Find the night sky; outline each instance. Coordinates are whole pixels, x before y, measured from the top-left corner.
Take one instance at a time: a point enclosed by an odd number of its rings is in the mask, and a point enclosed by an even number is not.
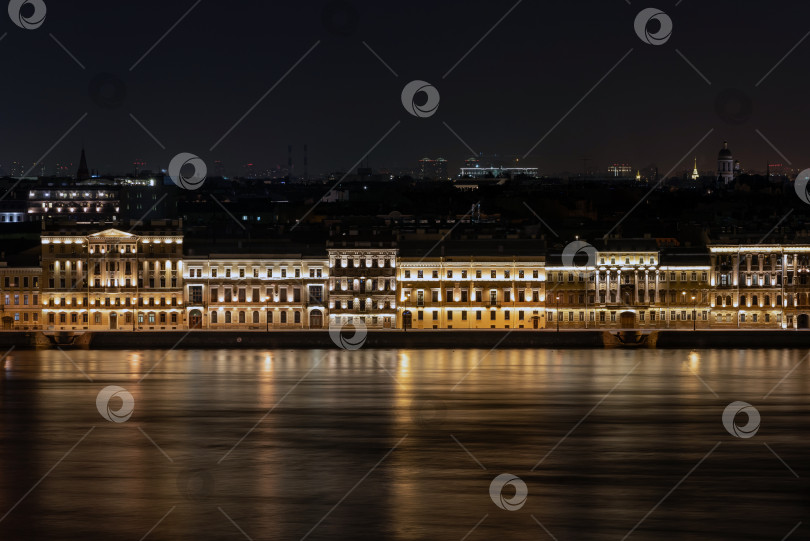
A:
[[[810,31],[810,5],[802,2],[663,0],[654,3],[620,0],[558,2],[523,0],[447,77],[443,77],[516,2],[512,1],[308,2],[230,2],[203,0],[133,69],[129,69],[196,1],[47,1],[47,18],[38,30],[18,29],[2,9],[0,24],[0,59],[4,70],[0,90],[0,165],[19,159],[32,164],[86,112],[88,116],[44,159],[49,172],[56,161],[76,161],[83,143],[92,168],[111,173],[130,172],[133,160],[143,159],[151,169],[165,168],[177,152],[192,152],[205,160],[212,171],[214,159],[224,161],[226,173],[235,174],[249,161],[264,168],[287,165],[287,144],[294,144],[298,165],[305,142],[309,147],[310,175],[345,169],[356,163],[383,135],[400,122],[369,156],[370,167],[412,168],[420,157],[446,157],[454,171],[471,152],[443,124],[450,126],[475,152],[525,155],[611,68],[616,67],[523,162],[547,173],[582,170],[584,156],[601,169],[618,160],[641,168],[654,162],[665,173],[711,130],[715,129],[694,152],[702,169],[712,170],[724,138],[744,167],[764,170],[766,162],[785,162],[755,130],[760,130],[797,169],[807,168],[810,40],[803,41],[758,87],[754,86]],[[401,88],[416,78],[434,84],[441,96],[438,112],[427,119],[408,115],[400,101]],[[672,38],[662,46],[645,45],[635,32],[633,22],[639,10],[656,6],[673,19]],[[751,99],[752,113],[718,115],[716,97],[727,88],[740,90]],[[313,50],[213,151],[209,149],[317,42]],[[107,72],[119,78],[125,97],[112,95],[103,83],[100,96],[92,96],[91,83]],[[162,149],[129,115],[134,115],[166,148]],[[395,75],[363,45],[365,41],[399,76]],[[61,42],[86,69],[82,69],[53,39]],[[709,84],[676,51],[703,73]],[[691,155],[680,169],[691,168]]]

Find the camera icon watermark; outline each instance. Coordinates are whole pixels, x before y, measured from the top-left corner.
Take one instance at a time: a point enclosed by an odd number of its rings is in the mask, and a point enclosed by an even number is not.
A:
[[[322,11],[322,22],[327,31],[333,34],[345,37],[354,34],[359,24],[359,16],[355,7],[349,2],[345,0],[332,0],[327,2]]]
[[[28,30],[34,30],[39,28],[44,23],[46,16],[47,8],[43,0],[10,0],[8,7],[8,14],[14,24],[21,28]],[[27,6],[33,7],[33,12],[26,16],[23,13],[23,9]]]
[[[207,167],[204,161],[194,154],[184,152],[176,155],[171,161],[168,168],[168,172],[171,179],[178,187],[189,190],[195,190],[201,187],[205,180],[207,175]],[[190,176],[186,176],[181,170],[186,166],[191,166],[194,170]]]
[[[330,322],[329,329],[329,335],[332,341],[339,347],[346,350],[357,350],[363,347],[366,341],[368,332],[364,320],[360,317],[352,316],[346,323],[339,321],[334,323]],[[354,326],[354,334],[351,336],[344,336],[341,331],[348,326]]]
[[[639,12],[634,21],[634,26],[636,33],[641,40],[647,44],[657,46],[665,44],[671,37],[673,29],[673,24],[671,18],[664,12],[656,8],[647,8]],[[659,26],[657,32],[650,32],[650,23],[657,22]]]
[[[597,251],[595,247],[584,241],[577,240],[569,243],[564,248],[561,256],[563,265],[567,267],[574,267],[584,271],[587,267],[595,267],[597,259]]]
[[[123,423],[129,420],[134,410],[134,399],[131,393],[122,387],[121,386],[107,386],[98,393],[96,400],[97,409],[101,416],[108,421],[116,423]],[[116,410],[110,407],[110,403],[113,398],[120,399],[121,403],[120,408]]]
[[[409,407],[411,418],[415,424],[425,427],[437,427],[442,425],[445,419],[447,411],[446,404],[437,397],[425,396],[414,400]]]
[[[722,422],[725,429],[733,436],[738,438],[747,439],[753,437],[759,429],[761,420],[760,414],[756,408],[748,403],[740,401],[735,401],[728,405],[725,409],[722,416]],[[742,413],[747,414],[747,421],[745,425],[740,426],[735,423],[736,416]]]
[[[724,90],[718,94],[715,100],[715,110],[718,115],[724,122],[734,125],[739,125],[748,121],[753,112],[753,102],[750,96],[739,89],[730,88]]]
[[[527,485],[518,477],[511,474],[503,473],[494,478],[490,485],[490,496],[492,500],[500,509],[510,511],[516,511],[522,508],[527,501],[528,491]],[[506,486],[511,486],[516,493],[510,498],[505,497],[503,493]]]
[[[808,185],[810,182],[810,169],[806,169],[799,173],[795,180],[794,184],[794,188],[799,198],[806,204],[810,204],[810,194],[808,194]]]
[[[108,73],[99,73],[91,79],[88,89],[88,93],[92,101],[100,107],[107,109],[114,109],[122,106],[127,95],[127,87],[124,81],[115,75]]]
[[[407,84],[404,88],[401,95],[402,104],[411,115],[421,118],[426,118],[435,114],[438,109],[440,98],[438,90],[430,84],[424,81],[418,80],[414,80]],[[416,103],[417,95],[421,93],[426,96],[425,102],[421,104]]]

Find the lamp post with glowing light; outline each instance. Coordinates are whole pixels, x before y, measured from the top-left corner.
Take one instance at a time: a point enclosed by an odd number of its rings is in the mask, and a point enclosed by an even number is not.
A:
[[[696,297],[694,294],[691,298],[693,302],[693,311],[692,315],[693,323],[693,331],[696,331]]]
[[[560,322],[560,314],[559,310],[560,294],[556,295],[556,332],[559,332]]]
[[[686,291],[682,291],[682,305],[685,305],[685,301],[687,292]]]

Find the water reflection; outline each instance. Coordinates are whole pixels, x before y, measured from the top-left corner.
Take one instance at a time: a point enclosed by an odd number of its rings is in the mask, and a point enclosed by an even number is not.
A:
[[[240,539],[240,528],[253,539],[398,539],[544,539],[543,526],[558,539],[621,540],[701,459],[705,460],[634,532],[630,539],[781,539],[807,514],[808,499],[806,463],[810,380],[804,351],[451,350],[69,351],[12,351],[0,371],[0,517],[0,539],[140,539],[149,531],[148,539]],[[733,438],[720,423],[723,409],[735,399],[753,404],[762,415],[762,427],[753,439]],[[96,409],[96,394],[107,385],[120,385],[133,395],[136,410],[126,423],[105,422]],[[516,512],[499,509],[490,498],[490,481],[508,471],[528,485],[527,503]],[[802,526],[792,536],[807,538]],[[14,507],[41,478],[42,482]]]

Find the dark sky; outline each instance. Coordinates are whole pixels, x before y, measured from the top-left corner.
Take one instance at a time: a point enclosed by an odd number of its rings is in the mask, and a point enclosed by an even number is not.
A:
[[[617,160],[642,167],[653,162],[666,172],[711,129],[715,130],[695,151],[702,168],[714,169],[717,152],[725,138],[744,167],[763,169],[766,161],[783,161],[755,130],[759,130],[798,168],[807,168],[810,40],[804,41],[756,88],[755,84],[810,30],[810,3],[796,1],[684,0],[643,0],[554,1],[524,0],[444,79],[445,73],[514,5],[515,1],[353,1],[357,23],[328,28],[323,23],[325,5],[340,9],[344,3],[203,0],[130,72],[130,67],[194,4],[194,0],[155,1],[47,0],[46,22],[37,30],[18,29],[2,9],[0,20],[2,82],[0,92],[0,164],[36,160],[86,112],[88,116],[44,159],[50,170],[54,161],[76,161],[83,142],[92,168],[107,172],[125,172],[137,157],[158,170],[179,152],[194,152],[210,165],[221,159],[231,175],[246,161],[266,167],[286,164],[288,143],[295,145],[298,163],[304,142],[309,144],[311,174],[349,168],[397,122],[401,122],[370,156],[371,167],[412,167],[418,158],[444,156],[455,169],[470,151],[444,126],[445,122],[477,152],[523,155],[631,49],[630,55],[523,161],[548,173],[581,169],[583,156],[604,167]],[[653,5],[673,18],[673,37],[661,47],[644,44],[632,26],[638,11]],[[399,101],[402,88],[416,78],[436,86],[441,97],[438,113],[426,119],[409,115]],[[101,73],[116,74],[127,88],[123,102],[100,105],[90,97],[91,81]],[[751,98],[752,113],[733,120],[716,114],[715,98],[727,88],[738,89]],[[215,150],[209,149],[318,40],[319,44]],[[164,151],[129,116],[134,115],[166,147]],[[364,40],[399,76],[395,77],[363,44]],[[87,69],[82,70],[52,38],[59,40]],[[677,50],[700,70],[711,85],[690,67]]]

